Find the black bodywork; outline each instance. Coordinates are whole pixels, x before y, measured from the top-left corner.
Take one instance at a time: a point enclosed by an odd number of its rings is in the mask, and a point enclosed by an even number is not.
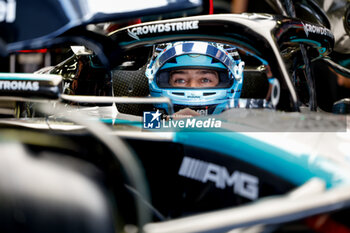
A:
[[[122,50],[120,63],[113,68],[111,73],[106,73],[114,87],[114,96],[148,96],[147,79],[144,74],[146,64],[152,53],[154,44],[180,40],[196,40],[213,41],[232,44],[237,47],[242,58],[246,63],[244,86],[242,92],[242,98],[267,98],[266,93],[268,88],[267,79],[276,77],[281,85],[280,97],[277,109],[285,111],[298,111],[301,105],[312,107],[309,103],[313,97],[313,102],[317,102],[308,90],[309,84],[306,78],[306,67],[303,60],[300,45],[305,46],[309,60],[319,60],[332,52],[334,41],[333,35],[328,29],[295,19],[285,17],[259,14],[244,14],[242,15],[222,15],[202,16],[160,21],[131,26],[114,32],[109,35],[109,39],[118,45]],[[65,79],[70,84],[68,89],[80,88],[80,92],[99,95],[106,92],[100,88],[95,88],[93,94],[90,89],[82,87],[86,84],[84,80],[79,81],[79,76],[76,74],[74,84],[80,83],[81,87],[76,85],[72,87],[72,80]],[[69,62],[60,64],[57,69],[51,71],[52,74],[57,74],[67,63],[78,67],[72,59],[82,63],[85,58],[75,55]],[[173,30],[156,32],[149,32],[147,28],[162,27],[164,25],[173,25]],[[143,111],[132,107],[126,107],[119,105],[122,112],[132,113],[136,110],[137,116]],[[193,24],[196,28],[176,30],[176,25],[185,23]],[[315,26],[322,31],[309,31]],[[107,88],[110,84],[107,77],[105,81]],[[143,28],[147,29],[146,34],[142,32]],[[79,69],[70,72],[80,72]],[[262,30],[255,29],[262,26]],[[96,79],[96,83],[101,81]],[[92,69],[87,67],[84,69]]]
[[[16,127],[7,122],[2,122],[3,133],[8,139],[20,140],[26,149],[24,156],[46,160],[48,154],[61,161],[63,157],[75,157],[79,168],[83,164],[88,164],[89,169],[71,169],[84,174],[89,183],[96,184],[96,191],[105,195],[104,200],[111,204],[111,209],[105,208],[104,215],[94,215],[78,210],[71,220],[67,220],[66,207],[55,202],[51,207],[56,211],[39,213],[38,221],[23,221],[23,217],[32,214],[31,210],[52,204],[49,200],[45,203],[32,207],[32,202],[24,198],[23,204],[29,206],[27,211],[23,211],[23,205],[16,206],[16,202],[21,203],[22,199],[7,202],[1,208],[5,221],[2,227],[3,231],[48,231],[81,232],[85,231],[111,232],[116,229],[121,231],[125,223],[144,223],[137,211],[137,203],[140,199],[147,204],[142,207],[150,212],[151,220],[160,221],[207,211],[222,209],[247,203],[253,201],[236,192],[236,184],[223,188],[218,188],[215,182],[203,182],[195,179],[201,174],[187,169],[181,170],[185,160],[195,164],[200,160],[205,164],[211,163],[225,170],[230,175],[245,173],[258,178],[258,194],[255,199],[274,195],[285,194],[296,187],[291,182],[226,154],[193,146],[188,146],[167,140],[159,141],[145,138],[141,139],[125,137],[123,141],[128,144],[142,165],[141,172],[148,184],[151,200],[132,189],[132,178],[128,176],[125,168],[108,146],[93,133],[91,128],[75,130],[53,129],[49,121],[59,122],[66,126],[71,124],[54,117],[46,119],[25,119]],[[107,38],[78,30],[63,39],[59,37],[55,43],[70,38],[73,42],[91,46],[91,41],[101,40],[95,47],[100,63],[91,63],[90,57],[75,56],[68,61],[76,68],[70,69],[67,76],[60,72],[66,63],[59,65],[51,72],[63,75],[65,94],[107,96],[114,94],[120,95],[126,88],[114,87],[118,92],[112,93],[110,88],[121,80],[120,69],[124,72],[139,72],[142,82],[137,78],[133,84],[129,83],[127,95],[136,94],[140,96],[147,95],[147,91],[139,93],[144,90],[145,78],[138,69],[144,65],[152,51],[152,44],[169,41],[195,39],[224,42],[239,46],[243,57],[250,59],[251,54],[266,61],[266,67],[281,83],[281,95],[278,110],[298,111],[300,106],[300,94],[293,85],[290,70],[300,64],[296,63],[288,67],[283,61],[297,61],[293,58],[300,56],[298,49],[300,43],[306,44],[309,58],[314,59],[332,52],[333,38],[331,34],[320,35],[306,34],[301,21],[286,17],[266,15],[247,14],[242,16],[205,16],[177,19],[148,24],[152,25],[188,21],[198,21],[199,29],[191,30],[190,34],[179,31],[140,36],[137,40],[128,34],[134,26],[117,31]],[[14,43],[5,51],[14,50],[25,47],[50,46],[51,42],[44,41],[36,42]],[[41,224],[42,219],[49,219],[45,214],[55,214],[62,213],[62,218],[57,218],[55,223],[62,228],[54,228],[50,225]],[[257,32],[252,29],[255,25],[272,23],[267,33]],[[253,68],[246,76],[251,77],[258,73],[257,78],[268,78],[270,74],[265,70],[262,75]],[[121,60],[134,62],[135,66],[131,69],[123,67]],[[32,123],[36,126],[45,125],[45,129],[33,129],[25,123]],[[13,218],[5,218],[10,211],[18,211]],[[80,63],[84,66],[95,64],[93,72],[89,67],[74,66]],[[120,58],[110,62],[117,51]],[[99,47],[104,41],[107,46],[101,51]],[[81,228],[68,228],[73,224],[81,225]],[[118,137],[109,135],[112,131],[104,132],[109,138]],[[61,187],[65,189],[74,189],[74,185]],[[18,172],[21,168],[16,166],[12,172]],[[79,210],[79,206],[71,205],[72,209]],[[126,131],[135,129],[126,125]],[[76,38],[75,33],[86,36]],[[16,194],[3,192],[3,196]],[[98,230],[89,226],[91,222]],[[255,23],[245,25],[249,20]],[[138,91],[138,85],[144,87]],[[42,184],[38,178],[38,187]],[[89,202],[80,204],[89,206]],[[110,49],[109,54],[103,54]],[[291,50],[297,50],[295,55]],[[119,131],[118,126],[113,131]]]

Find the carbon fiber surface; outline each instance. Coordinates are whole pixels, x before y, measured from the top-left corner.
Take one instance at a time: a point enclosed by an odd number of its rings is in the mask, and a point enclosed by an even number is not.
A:
[[[112,70],[112,76],[113,88],[114,96],[143,97],[148,96],[149,94],[148,80],[145,74],[145,66],[140,69],[135,71],[125,70]],[[143,104],[117,104],[118,111],[124,113],[138,115],[142,115],[144,111],[152,109],[152,106],[147,105]]]
[[[257,70],[255,69],[248,69],[244,71],[244,79],[242,89],[241,98],[248,98],[261,99],[266,98],[269,88],[269,84],[265,73]]]

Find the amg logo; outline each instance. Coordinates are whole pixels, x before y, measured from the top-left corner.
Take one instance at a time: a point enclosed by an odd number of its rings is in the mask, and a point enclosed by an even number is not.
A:
[[[199,21],[186,21],[182,22],[170,23],[163,24],[159,24],[147,25],[130,29],[128,29],[128,35],[133,38],[139,40],[139,35],[145,35],[151,33],[157,33],[174,31],[178,31],[191,30],[198,29],[198,25]]]
[[[258,186],[259,181],[257,177],[251,175],[243,172],[235,171],[230,175],[225,167],[199,160],[188,157],[184,157],[180,168],[178,174],[185,177],[199,181],[205,183],[209,181],[214,182],[217,188],[224,189],[228,186],[228,187],[233,186],[233,191],[234,193],[251,200],[257,199],[259,191]]]
[[[15,21],[16,17],[16,1],[14,0],[7,0],[7,2],[3,0],[0,0],[0,22],[4,22],[11,23]]]
[[[28,91],[26,90],[34,91],[38,91],[39,89],[39,82],[18,81],[0,81],[0,90],[4,90],[21,91],[19,90]]]

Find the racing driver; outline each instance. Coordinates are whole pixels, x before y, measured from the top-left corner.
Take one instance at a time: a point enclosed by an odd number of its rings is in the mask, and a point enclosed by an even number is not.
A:
[[[146,73],[149,83],[150,93],[152,97],[167,97],[171,99],[174,105],[175,115],[181,115],[194,116],[221,113],[225,108],[228,100],[240,97],[243,79],[244,62],[241,60],[236,48],[229,45],[211,42],[195,41],[183,41],[158,45],[155,49],[154,55],[147,66]],[[157,104],[155,107],[167,112],[167,104]]]

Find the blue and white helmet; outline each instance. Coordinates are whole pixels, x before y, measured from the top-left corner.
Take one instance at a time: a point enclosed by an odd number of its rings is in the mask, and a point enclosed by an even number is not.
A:
[[[241,60],[236,48],[229,45],[211,42],[191,41],[184,41],[165,44],[158,46],[153,57],[147,66],[146,75],[149,80],[150,93],[152,97],[167,97],[171,99],[173,103],[175,111],[188,107],[202,114],[214,114],[222,112],[225,108],[226,104],[228,100],[240,97],[243,79],[244,62]],[[219,83],[214,87],[198,88],[178,87],[174,87],[169,83],[171,72],[182,69],[201,69],[214,70],[218,73]],[[154,106],[166,111],[167,107],[166,104],[159,104]]]

